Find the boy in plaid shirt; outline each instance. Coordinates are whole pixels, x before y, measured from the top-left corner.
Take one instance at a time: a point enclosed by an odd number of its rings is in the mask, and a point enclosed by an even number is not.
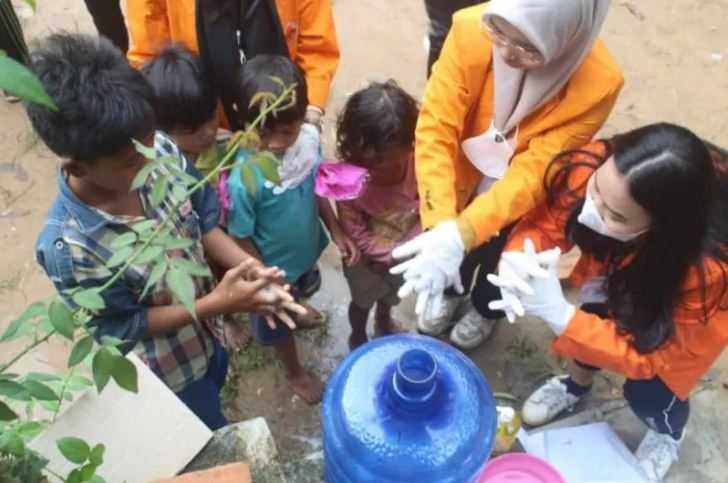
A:
[[[144,293],[151,267],[133,264],[102,295],[107,306],[90,321],[96,337],[110,335],[128,342],[121,348],[135,351],[193,412],[213,430],[227,424],[221,410],[219,393],[227,370],[227,355],[210,328],[220,327],[223,314],[253,310],[281,316],[284,308],[303,311],[277,282],[283,275],[277,268],[267,269],[244,252],[217,225],[219,213],[216,196],[208,186],[198,191],[176,211],[171,209],[175,202],[172,192],[155,208],[150,201],[154,180],[165,175],[171,185],[181,181],[163,167],[154,170],[141,188],[130,192],[131,181],[147,161],[132,145],[133,138],[155,148],[159,156],[172,156],[189,175],[200,176],[167,135],[155,131],[154,93],[142,75],[128,65],[122,53],[104,38],[65,33],[53,35],[32,57],[32,67],[59,108],[56,112],[32,103],[26,108],[34,128],[50,149],[62,159],[58,180],[59,192],[36,246],[37,257],[63,299],[73,307],[69,294],[76,288],[102,287],[116,272],[108,267],[112,241],[141,221],[150,220],[157,224],[171,218],[172,235],[195,240],[190,247],[170,251],[166,255],[205,264],[205,254],[228,271],[218,285],[209,277],[193,277],[197,320],[181,305],[172,303],[171,294],[162,280]]]

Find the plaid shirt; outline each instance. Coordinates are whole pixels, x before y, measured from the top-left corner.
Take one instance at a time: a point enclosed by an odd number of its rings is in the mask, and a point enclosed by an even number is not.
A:
[[[171,226],[175,236],[190,238],[198,241],[191,248],[167,253],[206,264],[202,244],[202,235],[217,226],[219,211],[216,194],[209,186],[196,192],[176,213],[171,209],[175,200],[170,189],[165,200],[156,208],[151,207],[150,197],[154,180],[163,174],[160,169],[153,172],[139,191],[145,217],[112,216],[85,204],[71,191],[62,172],[59,178],[59,194],[48,215],[48,219],[36,245],[37,260],[44,269],[65,301],[73,307],[68,292],[78,287],[88,288],[102,286],[115,273],[105,265],[112,254],[111,243],[117,236],[131,230],[130,226],[146,218],[160,222],[172,217]],[[173,391],[178,392],[190,383],[205,375],[215,344],[207,328],[222,328],[221,317],[190,323],[177,331],[163,336],[151,337],[147,335],[148,321],[147,314],[150,307],[171,304],[171,296],[161,280],[146,296],[141,297],[150,272],[150,266],[133,266],[102,294],[107,307],[90,322],[96,328],[95,337],[113,336],[129,342],[125,348],[134,350]],[[188,173],[199,178],[199,174],[167,136],[158,132],[155,138],[155,148],[159,156],[174,156]],[[197,298],[212,291],[214,280],[209,277],[194,277]],[[172,176],[170,183],[180,182]]]

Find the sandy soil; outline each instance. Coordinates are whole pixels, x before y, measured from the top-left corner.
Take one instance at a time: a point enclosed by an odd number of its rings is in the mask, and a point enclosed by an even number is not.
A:
[[[728,146],[728,33],[724,21],[728,14],[728,0],[654,0],[628,1],[615,0],[603,35],[625,71],[626,84],[612,117],[603,130],[606,135],[652,122],[669,121],[684,124],[715,143]],[[56,190],[55,172],[58,160],[34,138],[21,106],[0,103],[0,257],[0,331],[27,303],[52,295],[52,287],[34,262],[33,245]],[[425,53],[422,45],[427,23],[420,0],[336,0],[334,4],[342,56],[329,107],[329,130],[334,116],[348,94],[374,79],[395,78],[412,93],[420,97],[424,85]],[[248,351],[238,363],[247,369],[228,390],[230,417],[239,418],[266,415],[285,458],[319,457],[320,442],[317,438],[318,410],[306,408],[299,400],[290,396],[276,367],[264,353]],[[547,371],[557,369],[557,362],[544,353],[548,334],[534,324],[500,328],[494,340],[473,354],[496,390],[508,390],[523,397]],[[715,424],[716,407],[727,407],[728,362],[724,359],[710,375],[709,396],[702,393],[694,406],[695,434],[687,441],[680,467],[668,481],[723,481],[726,464],[719,448],[728,447],[726,423]],[[329,311],[332,321],[328,330],[303,334],[301,340],[313,368],[326,375],[346,351],[343,341],[348,332],[343,303],[348,299],[334,254],[329,251],[322,262],[326,270],[323,290],[315,300]],[[37,15],[23,21],[31,44],[38,38],[57,29],[92,31],[93,27],[81,1],[74,0],[40,1]],[[65,358],[66,348],[62,342],[42,348],[18,366],[20,370],[60,366]],[[599,399],[620,397],[614,378],[605,378],[599,393]],[[3,346],[0,361],[5,359],[18,348]],[[402,304],[400,318],[410,319],[407,305]]]

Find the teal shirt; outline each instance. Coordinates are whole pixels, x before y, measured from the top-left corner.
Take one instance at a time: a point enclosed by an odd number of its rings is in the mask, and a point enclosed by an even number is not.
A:
[[[276,194],[271,183],[266,181],[259,169],[255,168],[257,188],[255,193],[250,193],[242,181],[239,167],[239,163],[244,162],[248,153],[242,153],[238,155],[238,164],[232,169],[227,183],[231,202],[228,224],[229,234],[236,238],[251,238],[267,266],[277,266],[285,271],[287,280],[292,283],[308,271],[314,268],[321,254],[328,244],[329,239],[321,224],[318,207],[314,190],[316,168],[297,186]]]

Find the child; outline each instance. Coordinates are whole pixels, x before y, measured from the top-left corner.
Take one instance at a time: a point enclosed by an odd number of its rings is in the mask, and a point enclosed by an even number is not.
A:
[[[221,410],[219,393],[227,371],[227,353],[204,327],[215,324],[225,314],[271,307],[275,314],[284,308],[300,311],[287,292],[271,281],[282,275],[278,270],[266,269],[241,250],[217,225],[219,214],[216,196],[209,187],[197,192],[177,210],[169,209],[176,203],[170,193],[155,209],[150,201],[153,183],[161,175],[168,176],[170,184],[182,181],[167,168],[156,168],[141,189],[130,191],[131,182],[147,161],[133,146],[132,138],[156,149],[158,155],[174,157],[191,176],[200,177],[169,137],[155,130],[154,92],[141,74],[129,66],[122,53],[104,38],[64,33],[50,36],[44,46],[34,53],[32,68],[57,106],[57,111],[32,103],[26,107],[34,128],[49,148],[62,159],[58,181],[59,193],[36,245],[36,257],[67,304],[74,306],[70,296],[74,289],[102,287],[115,273],[105,265],[113,253],[112,244],[119,234],[130,233],[137,222],[149,220],[159,223],[172,217],[172,236],[193,239],[194,245],[165,255],[204,264],[206,255],[229,271],[216,287],[211,277],[193,276],[197,322],[182,304],[174,304],[164,282],[155,283],[147,295],[145,287],[150,276],[150,267],[136,264],[102,293],[106,307],[94,314],[90,324],[97,338],[108,335],[127,341],[121,349],[134,350],[198,417],[213,430],[227,424]]]
[[[261,170],[253,167],[256,186],[252,191],[242,179],[244,175],[241,167],[250,160],[250,152],[241,152],[221,191],[229,193],[230,209],[228,220],[228,231],[246,251],[268,264],[277,266],[284,270],[295,297],[309,297],[320,288],[320,275],[316,265],[321,253],[328,244],[328,238],[320,223],[320,215],[340,247],[344,247],[343,236],[328,200],[317,201],[314,191],[314,181],[320,158],[320,142],[317,127],[304,122],[308,100],[305,79],[300,68],[287,58],[282,56],[260,55],[247,62],[242,69],[240,94],[242,109],[241,124],[250,124],[259,116],[260,106],[251,102],[257,93],[270,92],[277,96],[282,94],[281,80],[285,86],[295,85],[293,104],[287,108],[269,116],[260,128],[261,149],[270,151],[282,160],[278,170],[280,182],[277,186],[265,178]],[[274,346],[285,368],[287,378],[293,390],[306,402],[314,404],[320,401],[323,387],[318,379],[304,370],[299,361],[294,338],[289,327],[280,323],[271,326],[254,314],[251,318],[254,337],[262,344]],[[296,318],[298,327],[323,324],[323,317],[308,306],[309,316]]]
[[[376,304],[375,319],[376,333],[382,335],[401,331],[391,317],[391,308],[399,302],[397,292],[402,282],[401,276],[390,275],[388,270],[392,263],[391,251],[396,246],[414,237],[421,231],[418,212],[419,206],[413,161],[413,144],[418,111],[417,102],[392,80],[384,83],[374,83],[351,96],[338,120],[337,141],[339,154],[345,162],[366,168],[369,172],[369,178],[362,194],[357,199],[337,202],[339,220],[346,235],[354,241],[361,258],[354,254],[345,261],[344,273],[350,289],[352,300],[349,307],[349,318],[352,330],[349,340],[350,349],[367,342],[366,326],[370,309]]]
[[[205,176],[217,166],[224,154],[224,145],[231,135],[227,130],[218,130],[218,119],[216,113],[217,102],[213,86],[199,58],[181,44],[176,44],[162,50],[156,57],[143,66],[141,70],[155,91],[155,112],[157,120],[157,127],[169,135],[189,159],[193,160],[198,170]],[[224,345],[229,351],[242,348],[248,338],[239,322],[234,318],[226,316],[224,324]],[[214,273],[221,275],[225,272],[211,263]],[[216,187],[218,175],[210,179],[212,187]]]
[[[189,159],[193,160],[202,174],[207,175],[216,165],[220,158],[220,145],[216,142],[218,134],[218,119],[216,113],[217,103],[216,96],[212,83],[199,58],[188,49],[181,44],[175,44],[164,49],[140,69],[154,89],[156,97],[155,110],[158,128],[168,133]]]

